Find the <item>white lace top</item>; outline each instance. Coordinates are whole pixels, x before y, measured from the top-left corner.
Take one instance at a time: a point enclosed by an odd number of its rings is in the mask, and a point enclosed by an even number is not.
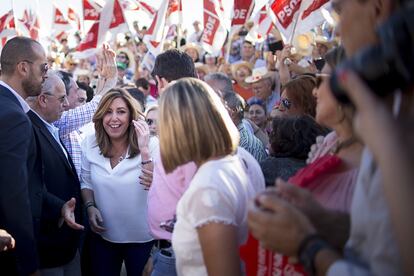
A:
[[[197,228],[211,222],[229,224],[237,227],[238,241],[240,246],[246,242],[248,233],[247,224],[247,207],[252,198],[265,187],[263,175],[257,162],[248,152],[243,149],[239,148],[237,155],[226,157],[218,160],[210,161],[202,165],[198,170],[190,184],[188,189],[180,200],[177,206],[177,221],[172,238],[173,248],[176,255],[176,265],[178,275],[207,275],[207,271],[204,264],[201,247],[198,239]]]

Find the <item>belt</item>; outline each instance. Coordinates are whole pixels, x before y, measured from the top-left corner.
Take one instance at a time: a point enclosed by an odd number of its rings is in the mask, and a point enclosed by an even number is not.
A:
[[[172,246],[171,242],[167,240],[156,240],[155,243],[155,247],[159,248],[157,249],[161,249],[170,248]]]

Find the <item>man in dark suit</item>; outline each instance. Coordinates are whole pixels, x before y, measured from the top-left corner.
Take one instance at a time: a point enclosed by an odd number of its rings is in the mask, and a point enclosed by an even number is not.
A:
[[[37,182],[29,189],[28,185],[32,171],[35,167],[32,157],[35,153],[35,147],[32,127],[26,113],[30,109],[23,99],[29,96],[37,96],[41,91],[41,85],[44,80],[47,69],[47,60],[42,46],[37,42],[29,38],[17,37],[8,41],[4,47],[0,59],[1,70],[0,93],[0,218],[0,226],[13,236],[16,241],[15,250],[10,250],[0,253],[0,273],[7,275],[19,274],[24,275],[35,273],[38,268],[38,261],[36,249],[33,223],[32,218],[36,222],[40,217],[43,193],[43,186]]]
[[[32,122],[36,140],[39,146],[42,166],[45,185],[48,192],[60,200],[59,206],[43,206],[38,240],[38,245],[41,273],[47,275],[80,275],[80,264],[78,251],[80,231],[83,227],[77,223],[81,220],[81,210],[80,185],[76,171],[71,158],[59,138],[59,130],[52,123],[60,118],[68,103],[64,83],[54,72],[49,72],[46,80],[43,84],[41,94],[36,97],[30,97],[26,99],[32,109],[27,113]],[[66,201],[72,207],[71,214],[75,219],[64,224],[60,216],[60,212]]]
[[[38,162],[40,157],[39,146],[36,142],[30,120],[26,114],[30,109],[24,98],[40,95],[42,84],[45,80],[48,67],[45,53],[42,47],[37,41],[24,37],[15,37],[7,42],[2,51],[0,58],[1,73],[0,82],[0,214],[0,226],[10,234],[16,241],[15,249],[0,252],[0,275],[39,275],[39,269],[36,241],[40,228],[40,224],[43,208],[56,210],[56,216],[64,218],[68,225],[76,224],[74,218],[75,200],[70,200],[62,206],[60,199],[48,192],[44,184],[42,170],[42,162]]]

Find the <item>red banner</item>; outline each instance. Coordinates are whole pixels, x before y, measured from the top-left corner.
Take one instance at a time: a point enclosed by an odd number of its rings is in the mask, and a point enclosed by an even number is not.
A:
[[[301,18],[302,20],[309,16],[311,13],[319,9],[325,4],[330,1],[328,0],[314,0],[310,6],[304,11]]]
[[[100,16],[100,11],[101,7],[96,3],[92,4],[88,1],[90,0],[83,0],[83,6],[84,20],[90,20],[94,21],[99,20]]]
[[[76,50],[82,52],[80,51],[84,51],[88,49],[93,49],[97,47],[98,41],[99,26],[99,22],[95,22],[81,43],[77,48]]]
[[[108,27],[111,28],[109,29],[114,28],[124,23],[126,23],[126,21],[124,17],[122,8],[118,0],[115,0],[114,2],[113,15],[111,25]]]
[[[249,19],[254,7],[254,1],[252,0],[235,0],[234,5],[233,14],[233,18],[231,24],[232,26],[243,25],[244,25],[247,19]]]
[[[61,11],[57,8],[55,6],[55,17],[54,15],[55,20],[54,23],[57,24],[67,24],[69,23],[63,15]]]
[[[276,0],[272,3],[271,7],[282,27],[286,29],[291,24],[293,19],[295,15],[298,11],[300,7],[301,3],[301,0]]]
[[[214,1],[210,0],[204,0],[204,29],[202,37],[202,42],[207,44],[209,45],[213,45],[215,35],[220,24],[219,18],[217,13],[216,12],[215,4]]]

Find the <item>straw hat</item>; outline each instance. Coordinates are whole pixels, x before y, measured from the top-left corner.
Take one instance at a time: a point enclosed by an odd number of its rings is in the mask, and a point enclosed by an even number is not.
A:
[[[195,49],[198,53],[199,59],[202,55],[202,48],[198,45],[194,43],[188,43],[186,44],[180,48],[182,52],[183,51],[184,52],[189,49]]]
[[[252,73],[253,68],[252,64],[248,62],[244,61],[236,63],[235,63],[231,65],[231,71],[233,78],[235,77],[236,73],[239,68],[244,67],[248,68]]]
[[[198,70],[202,71],[206,74],[210,73],[208,72],[208,68],[207,65],[204,64],[200,62],[196,62],[194,65],[196,70]]]
[[[330,40],[326,37],[321,35],[317,35],[315,38],[315,43],[326,45],[329,49],[330,48],[334,46],[336,42],[335,40]]]
[[[252,75],[246,78],[245,81],[247,83],[254,83],[259,81],[263,79],[270,78],[272,75],[272,73],[268,71],[266,67],[260,67],[258,68],[254,68],[252,72]]]
[[[315,42],[315,38],[313,34],[314,33],[309,32],[308,33],[300,34],[295,36],[292,42],[292,47],[293,45],[294,49],[292,52],[293,55],[299,55],[303,57],[310,56],[312,55],[313,46]]]

